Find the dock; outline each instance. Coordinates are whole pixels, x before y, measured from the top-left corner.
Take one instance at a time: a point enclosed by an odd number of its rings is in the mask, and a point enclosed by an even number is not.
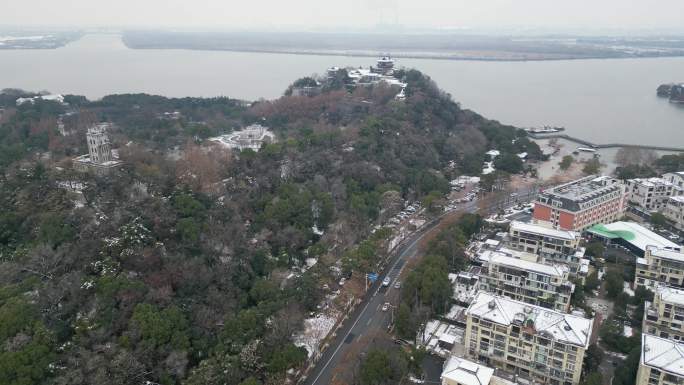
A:
[[[634,144],[615,143],[603,144],[597,144],[565,134],[537,134],[528,132],[527,135],[533,139],[563,139],[580,144],[588,148],[593,149],[626,148],[636,148],[640,149],[661,151],[684,152],[684,147],[678,147],[658,146]]]

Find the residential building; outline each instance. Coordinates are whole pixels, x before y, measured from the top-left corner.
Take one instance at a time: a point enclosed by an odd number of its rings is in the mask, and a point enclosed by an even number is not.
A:
[[[653,288],[658,284],[662,284],[679,287],[684,286],[684,253],[680,250],[676,250],[664,249],[650,246],[647,247],[643,258],[637,258],[635,276],[635,287],[642,286]]]
[[[579,247],[581,236],[579,232],[565,230],[561,230],[537,224],[514,221],[510,223],[509,238],[509,246],[514,249],[538,255],[543,263],[552,264],[560,263],[565,264],[569,267],[571,276],[580,276],[581,261],[584,256],[584,249]]]
[[[668,181],[662,178],[639,178],[627,180],[627,184],[628,202],[637,209],[646,212],[658,212],[663,210],[669,197],[682,195],[683,189]]]
[[[590,176],[541,191],[537,196],[533,214],[533,219],[538,222],[543,222],[560,229],[565,230],[581,231],[595,224],[611,222],[619,219],[624,214],[625,187],[616,179],[605,176]]]
[[[679,172],[667,173],[662,175],[662,178],[680,188],[684,188],[684,170]]]
[[[494,369],[456,356],[451,356],[444,362],[443,371],[441,375],[441,385],[511,385],[515,383],[494,375]]]
[[[642,336],[641,355],[639,368],[637,372],[636,385],[661,385],[680,384],[684,383],[684,344],[680,342],[666,339],[644,333]]]
[[[569,311],[570,299],[575,286],[569,281],[569,270],[567,266],[561,265],[549,265],[522,259],[515,258],[498,251],[484,251],[478,258],[482,265],[479,286],[481,290],[527,303],[564,312]]]
[[[552,385],[574,385],[579,384],[584,355],[592,337],[593,319],[559,312],[481,291],[466,311],[465,349],[467,357],[510,373],[527,380]]]
[[[620,221],[612,223],[596,225],[588,229],[586,233],[589,238],[599,240],[609,245],[619,245],[629,250],[636,255],[640,257],[644,256],[645,252],[648,247],[654,247],[675,250],[680,249],[679,245],[662,236],[635,222]]]
[[[479,289],[479,282],[481,271],[481,266],[471,266],[468,271],[462,271],[456,274],[451,272],[448,276],[453,286],[453,298],[459,303],[468,305],[476,295]]]
[[[209,141],[216,142],[228,148],[240,150],[250,149],[258,152],[262,145],[275,142],[275,134],[271,132],[268,128],[258,124],[253,124],[239,131],[232,132],[232,133],[208,139]]]
[[[654,297],[653,302],[646,302],[642,330],[646,333],[664,338],[680,341],[684,340],[684,329],[681,328],[684,323],[684,289],[676,288],[663,285],[656,285],[654,288]]]
[[[684,196],[674,196],[669,198],[664,209],[663,214],[678,231],[684,231]]]

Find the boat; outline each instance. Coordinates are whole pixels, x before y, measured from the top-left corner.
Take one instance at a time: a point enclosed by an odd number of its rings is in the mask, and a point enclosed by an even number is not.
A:
[[[524,130],[529,133],[536,134],[544,134],[561,132],[565,130],[565,129],[566,128],[562,127],[542,126],[544,127],[537,127],[525,128]]]
[[[577,151],[584,152],[588,152],[595,153],[596,151],[596,149],[585,147],[579,147],[578,146]]]

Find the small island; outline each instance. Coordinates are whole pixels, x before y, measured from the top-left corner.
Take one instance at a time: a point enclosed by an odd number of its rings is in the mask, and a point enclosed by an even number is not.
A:
[[[684,83],[676,84],[666,84],[660,85],[657,89],[657,95],[661,97],[668,97],[670,102],[679,103],[684,103]]]

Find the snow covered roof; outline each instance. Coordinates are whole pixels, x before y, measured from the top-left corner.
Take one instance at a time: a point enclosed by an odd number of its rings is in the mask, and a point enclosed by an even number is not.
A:
[[[506,326],[516,324],[529,326],[529,322],[536,333],[552,339],[582,347],[588,347],[593,325],[593,319],[563,313],[503,297],[496,296],[486,292],[481,291],[477,295],[465,313],[469,316],[475,316]]]
[[[556,238],[567,240],[575,240],[579,238],[580,234],[576,232],[572,231],[568,231],[551,228],[544,226],[536,224],[528,223],[517,221],[512,221],[509,228],[513,231],[518,231],[535,234]]]
[[[632,222],[619,221],[613,223],[596,225],[586,230],[593,234],[610,239],[621,238],[641,250],[645,250],[649,246],[656,246],[660,248],[675,249],[679,249],[680,246],[671,241],[636,223]]]
[[[642,345],[641,364],[664,371],[679,377],[684,377],[684,344],[670,340],[643,333],[642,336]]]
[[[494,369],[457,357],[451,356],[446,363],[441,376],[442,380],[452,381],[462,385],[488,385],[494,373]]]
[[[677,261],[684,262],[684,255],[679,248],[679,246],[675,245],[679,249],[675,250],[665,249],[652,246],[648,246],[647,248],[651,255],[661,258]]]
[[[511,267],[511,268],[520,269],[555,277],[563,278],[569,271],[568,267],[564,265],[548,265],[512,257],[499,252],[495,251],[493,252],[484,252],[477,256],[481,262],[488,264],[493,264]]]
[[[657,285],[655,288],[655,295],[665,302],[678,304],[680,305],[684,305],[684,290],[664,285]]]
[[[681,203],[684,203],[684,196],[673,196],[668,198],[671,200],[674,201]]]

